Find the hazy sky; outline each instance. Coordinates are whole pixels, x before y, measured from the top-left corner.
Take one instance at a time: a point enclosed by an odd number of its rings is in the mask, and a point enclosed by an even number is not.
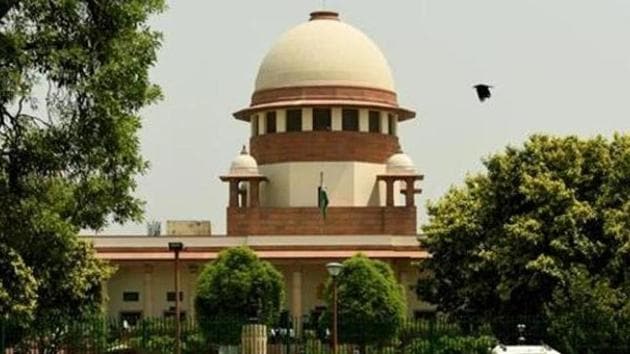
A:
[[[509,145],[519,145],[532,133],[577,134],[581,136],[610,135],[615,131],[630,132],[630,0],[326,0],[326,8],[338,11],[342,20],[362,30],[381,47],[393,71],[400,104],[417,110],[417,118],[399,125],[401,144],[425,176],[422,186],[420,222],[424,222],[426,200],[439,198],[451,185],[461,183],[467,173],[481,170],[480,159]],[[210,219],[213,224],[213,233],[224,234],[228,189],[219,179],[249,137],[249,125],[233,118],[231,113],[248,105],[258,67],[267,50],[283,32],[306,20],[309,12],[322,8],[321,0],[181,0],[170,1],[168,10],[151,23],[164,34],[164,44],[151,77],[163,88],[165,100],[143,111],[144,125],[141,136],[143,154],[151,163],[151,170],[139,179],[138,195],[146,201],[146,218],[150,220],[185,219]],[[479,103],[471,86],[479,81],[496,85],[495,96],[483,104]],[[145,234],[145,224],[113,225],[100,233]]]

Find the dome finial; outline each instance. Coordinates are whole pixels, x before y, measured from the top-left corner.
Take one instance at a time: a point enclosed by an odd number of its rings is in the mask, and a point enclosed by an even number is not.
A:
[[[242,149],[240,153],[242,155],[248,155],[248,151],[246,146],[245,143],[242,147]]]

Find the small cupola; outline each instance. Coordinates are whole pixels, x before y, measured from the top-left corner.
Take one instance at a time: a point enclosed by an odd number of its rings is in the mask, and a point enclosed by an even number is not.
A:
[[[240,154],[233,160],[230,166],[229,172],[229,176],[259,176],[259,173],[257,161],[249,154],[245,145],[244,145],[242,149]]]
[[[229,183],[229,207],[234,208],[238,208],[249,207],[254,208],[259,206],[259,186],[261,182],[267,181],[267,178],[259,173],[257,161],[248,153],[247,149],[244,145],[240,154],[232,161],[228,174],[220,177],[221,180]]]
[[[416,175],[417,171],[413,162],[409,156],[401,151],[399,151],[388,159],[386,163],[386,173],[389,175]]]

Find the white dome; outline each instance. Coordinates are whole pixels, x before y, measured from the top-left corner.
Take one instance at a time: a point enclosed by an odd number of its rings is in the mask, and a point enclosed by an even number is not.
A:
[[[376,44],[359,30],[338,20],[336,12],[322,12],[311,13],[311,21],[298,25],[282,35],[266,55],[259,69],[255,87],[256,91],[275,88],[287,87],[335,85],[367,87],[395,91],[391,71],[386,59]]]
[[[417,172],[413,162],[409,156],[403,153],[396,153],[389,158],[386,163],[386,174],[407,175],[415,175]]]
[[[246,176],[259,175],[257,161],[250,155],[247,152],[244,148],[240,155],[239,155],[232,161],[229,172],[229,176]]]

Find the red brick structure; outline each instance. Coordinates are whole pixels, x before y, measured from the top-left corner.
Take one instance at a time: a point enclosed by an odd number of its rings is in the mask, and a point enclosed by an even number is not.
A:
[[[308,161],[358,161],[384,164],[386,160],[400,149],[398,137],[392,135],[343,131],[310,131],[306,132],[295,132],[261,135],[250,138],[251,155],[256,159],[259,165],[283,162]]]
[[[325,220],[319,208],[297,207],[291,208],[227,208],[228,235],[238,236],[251,235],[386,235],[416,235],[416,207],[329,207]]]

